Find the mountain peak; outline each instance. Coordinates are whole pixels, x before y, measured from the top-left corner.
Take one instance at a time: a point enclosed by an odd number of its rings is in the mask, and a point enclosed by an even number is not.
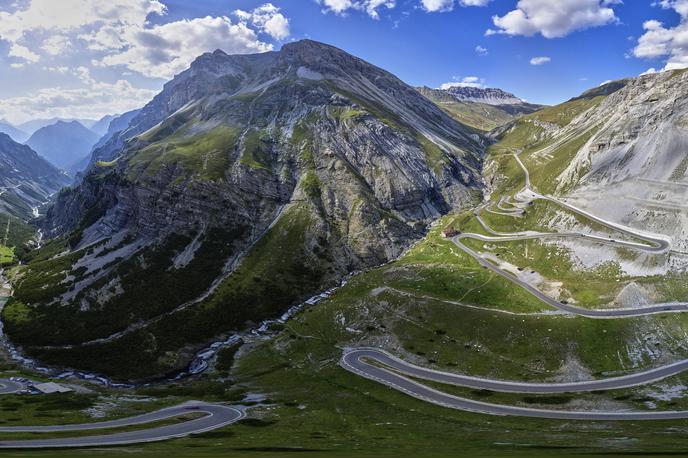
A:
[[[525,101],[517,97],[513,94],[498,88],[485,88],[465,86],[451,86],[440,89],[449,94],[458,100],[463,101],[484,103],[490,105],[511,105],[524,103]]]

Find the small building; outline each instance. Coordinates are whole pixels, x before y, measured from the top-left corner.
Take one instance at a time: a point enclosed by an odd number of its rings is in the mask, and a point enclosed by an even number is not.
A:
[[[44,394],[63,393],[74,391],[70,388],[53,382],[48,382],[46,383],[41,383],[33,385],[34,389]]]
[[[445,228],[442,232],[443,237],[447,238],[451,238],[456,236],[460,234],[461,233],[452,227],[447,227],[449,228]]]

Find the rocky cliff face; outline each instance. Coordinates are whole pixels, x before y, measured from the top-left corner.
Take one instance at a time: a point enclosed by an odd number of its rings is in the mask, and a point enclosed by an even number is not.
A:
[[[33,208],[41,205],[47,201],[48,197],[70,182],[68,177],[50,164],[29,147],[15,142],[8,135],[0,133],[0,210],[27,221],[33,217]]]
[[[24,323],[7,322],[7,331],[36,354],[51,362],[69,362],[129,377],[149,375],[179,368],[186,360],[171,356],[220,332],[226,332],[283,311],[296,300],[338,280],[345,272],[388,261],[423,234],[428,223],[446,212],[463,207],[480,195],[483,139],[447,115],[434,104],[389,73],[330,46],[310,41],[288,44],[279,52],[233,57],[219,51],[203,55],[174,80],[129,123],[129,127],[95,151],[90,170],[79,187],[63,192],[47,215],[46,230],[51,236],[69,236],[73,269],[50,294],[36,294],[18,284],[16,301],[7,308],[27,310],[32,318]],[[152,288],[180,275],[177,286],[195,275],[199,278],[182,293],[160,304],[157,297],[131,310],[141,297],[129,297],[150,279]],[[134,370],[97,358],[135,337],[143,348],[125,351],[143,353],[151,364]],[[181,316],[193,332],[170,334]],[[54,331],[37,335],[31,330],[46,328],[49,320]],[[53,282],[61,276],[42,273],[44,280]],[[213,256],[198,254],[213,247]],[[155,344],[138,341],[153,336]],[[24,282],[33,275],[29,265]]]

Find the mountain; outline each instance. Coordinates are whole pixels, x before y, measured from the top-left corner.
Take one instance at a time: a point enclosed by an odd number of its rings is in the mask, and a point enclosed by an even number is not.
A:
[[[112,137],[128,128],[131,121],[139,114],[141,110],[137,109],[112,118],[109,124],[107,130],[94,146],[94,150],[99,148],[107,143]]]
[[[132,110],[132,111],[119,115],[115,115],[109,119],[107,130],[93,146],[91,152],[70,166],[69,170],[75,174],[75,180],[79,181],[83,178],[82,173],[85,170],[91,165],[94,151],[106,143],[116,134],[124,130],[128,127],[130,121],[138,114],[140,110]]]
[[[89,126],[87,126],[90,130],[102,137],[104,135],[108,132],[108,129],[112,120],[116,118],[119,115],[107,115],[102,118],[96,122]]]
[[[457,100],[465,102],[469,102],[480,103],[497,106],[502,105],[519,105],[527,103],[513,94],[497,88],[485,88],[466,86],[452,86],[446,89],[440,89],[444,92],[450,95]]]
[[[64,122],[69,122],[76,121],[88,128],[93,125],[97,122],[96,120],[88,119],[62,118],[55,117],[51,118],[31,120],[18,125],[17,127],[21,130],[25,132],[29,135],[31,135],[40,129],[54,124],[61,121]]]
[[[422,86],[418,91],[443,109],[457,120],[480,131],[489,131],[505,124],[524,114],[528,114],[539,110],[543,106],[528,103],[510,93],[494,88],[454,87],[446,89],[434,89]]]
[[[483,138],[455,120],[392,74],[328,45],[308,40],[286,44],[279,52],[232,56],[219,51],[202,55],[172,81],[128,123],[128,127],[95,150],[89,171],[77,187],[62,191],[45,219],[44,232],[55,239],[37,253],[63,253],[34,269],[30,262],[4,312],[6,332],[28,352],[45,362],[100,371],[125,379],[149,377],[185,368],[195,351],[214,337],[284,313],[293,304],[340,281],[347,273],[389,261],[419,239],[437,217],[475,203],[482,190],[481,169],[485,150]]]
[[[85,127],[77,121],[59,121],[54,124],[39,129],[30,137],[26,144],[59,168],[72,172],[73,165],[89,154],[93,146],[99,139],[98,135]]]
[[[9,214],[24,220],[31,219],[34,215],[34,208],[40,206],[48,200],[49,196],[68,184],[69,178],[49,163],[29,147],[18,143],[11,139],[8,135],[0,133],[0,212]]]
[[[529,167],[533,185],[542,192],[555,193],[583,208],[617,222],[672,237],[679,251],[688,250],[688,208],[685,204],[688,190],[688,129],[688,103],[683,96],[688,89],[688,74],[683,71],[671,71],[612,82],[591,90],[562,104],[522,118],[494,132],[498,149],[510,151],[516,148],[523,151],[522,160]]]
[[[4,120],[0,120],[0,132],[8,135],[15,141],[21,143],[25,142],[29,137],[27,133],[22,131],[18,129],[8,122]]]

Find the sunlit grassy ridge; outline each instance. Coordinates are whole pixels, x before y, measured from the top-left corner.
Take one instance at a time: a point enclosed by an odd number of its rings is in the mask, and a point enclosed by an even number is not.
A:
[[[157,173],[161,167],[173,167],[180,164],[187,171],[203,179],[216,180],[223,177],[230,162],[230,156],[233,152],[237,142],[239,134],[238,129],[227,126],[219,126],[197,134],[192,132],[194,121],[189,121],[170,136],[154,142],[135,153],[129,160],[129,176],[134,177],[140,174],[149,175]],[[256,153],[250,151],[251,158]],[[154,140],[159,136],[151,136]]]

